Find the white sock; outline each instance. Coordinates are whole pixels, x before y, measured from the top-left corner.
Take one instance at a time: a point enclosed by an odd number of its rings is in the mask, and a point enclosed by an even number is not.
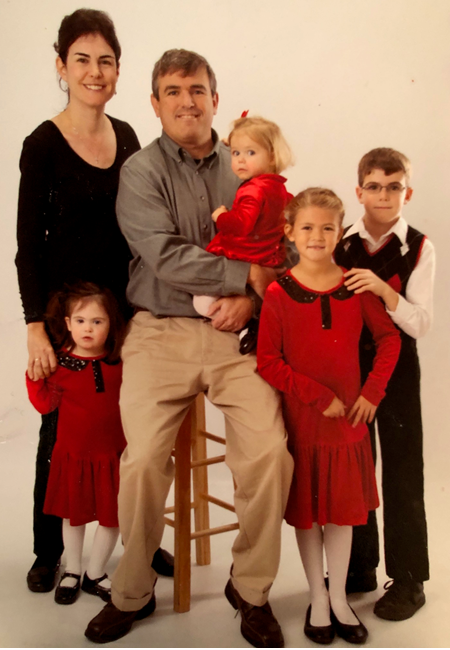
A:
[[[87,575],[91,580],[95,580],[104,575],[106,565],[115,547],[119,534],[119,527],[106,527],[99,525],[95,533],[89,562],[87,570]],[[99,583],[102,587],[111,588],[111,583],[109,579],[106,579]]]
[[[66,564],[65,571],[71,573],[78,575],[81,575],[81,564],[83,547],[85,532],[85,525],[79,526],[70,526],[70,519],[63,519],[63,536]],[[77,582],[74,578],[68,577],[61,582],[61,586],[66,587],[74,587]]]

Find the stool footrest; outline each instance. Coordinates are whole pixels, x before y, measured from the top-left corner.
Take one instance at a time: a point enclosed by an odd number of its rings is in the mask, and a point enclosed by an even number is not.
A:
[[[211,457],[204,459],[199,460],[191,461],[191,468],[195,468],[199,467],[208,466],[213,464],[217,464],[225,461],[225,455],[220,455],[222,456]]]
[[[228,510],[235,513],[235,508],[233,505],[226,502],[211,495],[202,493],[198,496],[203,499],[218,506]]]
[[[229,531],[237,530],[239,527],[239,523],[235,523],[204,530],[198,531],[191,533],[191,538],[192,540],[207,536],[211,536],[217,534]]]
[[[198,430],[198,435],[199,435],[210,440],[221,444],[226,445],[226,439],[223,437],[212,434],[211,433],[204,430]]]

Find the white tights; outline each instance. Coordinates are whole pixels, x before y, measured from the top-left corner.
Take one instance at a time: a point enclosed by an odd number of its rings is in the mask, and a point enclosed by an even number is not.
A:
[[[311,604],[311,625],[316,626],[326,626],[330,624],[330,603],[335,615],[342,624],[355,625],[359,623],[347,603],[345,588],[352,541],[352,526],[338,526],[334,524],[326,524],[323,528],[314,522],[311,529],[296,529],[296,537],[302,561],[310,588]],[[324,567],[323,554],[325,548],[329,580],[329,591],[327,591],[324,580]]]
[[[119,534],[119,527],[112,528],[98,525],[94,538],[87,570],[87,574],[90,579],[94,580],[100,577],[104,574],[106,565],[115,547]],[[71,526],[69,519],[63,519],[63,538],[65,550],[66,566],[66,571],[80,576],[82,572],[82,555],[85,532],[85,525],[79,526]],[[75,586],[76,582],[75,578],[65,578],[60,585],[70,587]],[[110,583],[109,579],[105,579],[99,584],[106,588],[110,587]]]

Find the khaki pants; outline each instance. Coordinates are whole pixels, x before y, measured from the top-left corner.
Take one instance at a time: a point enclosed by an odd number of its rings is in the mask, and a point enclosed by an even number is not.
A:
[[[138,312],[133,319],[122,352],[124,370],[120,401],[123,424],[128,445],[122,456],[120,469],[119,520],[124,543],[124,552],[112,581],[112,601],[122,611],[134,611],[143,607],[151,598],[156,576],[151,566],[153,555],[160,544],[164,528],[163,511],[173,476],[171,453],[177,433],[191,403],[200,392],[205,392],[209,400],[224,412],[226,424],[226,460],[236,482],[235,505],[240,528],[233,547],[233,584],[245,600],[255,605],[264,605],[278,569],[280,552],[281,526],[292,475],[293,461],[286,447],[286,438],[278,394],[257,374],[255,355],[239,355],[237,334],[217,331],[207,321],[189,318],[155,318],[148,312]]]

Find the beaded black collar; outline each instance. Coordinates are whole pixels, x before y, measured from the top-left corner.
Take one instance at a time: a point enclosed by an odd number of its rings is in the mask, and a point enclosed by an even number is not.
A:
[[[94,377],[96,392],[105,392],[103,376],[101,366],[101,362],[105,363],[108,365],[117,365],[120,361],[120,359],[112,362],[103,358],[99,359],[84,359],[75,357],[64,351],[57,353],[57,356],[59,365],[69,370],[76,371],[78,372],[83,370],[90,364],[92,364],[93,373]]]
[[[330,293],[318,293],[310,291],[299,284],[288,274],[278,280],[279,284],[292,299],[300,303],[312,303],[320,297],[322,318],[322,329],[331,329],[332,323],[330,297],[342,301],[351,298],[355,293],[349,290],[343,283],[338,289]]]

